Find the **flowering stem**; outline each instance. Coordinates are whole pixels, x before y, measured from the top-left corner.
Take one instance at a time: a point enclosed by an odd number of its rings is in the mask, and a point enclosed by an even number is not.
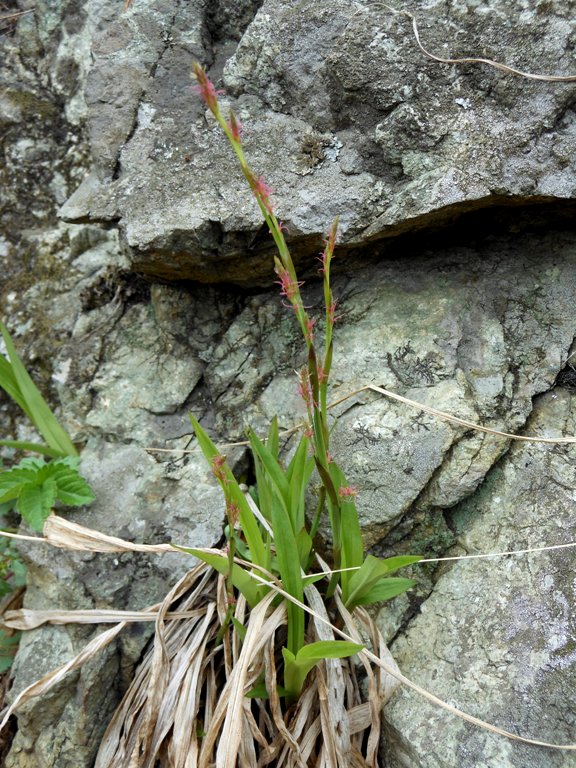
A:
[[[278,252],[274,259],[275,271],[278,276],[282,294],[293,308],[305,341],[308,355],[307,365],[299,374],[299,388],[305,403],[312,433],[315,464],[322,481],[322,487],[319,506],[312,523],[312,533],[316,534],[322,509],[326,502],[332,528],[334,569],[338,569],[341,560],[342,542],[342,518],[339,492],[344,480],[342,473],[331,461],[329,453],[329,434],[327,416],[327,396],[328,380],[332,363],[332,336],[335,319],[335,303],[330,285],[330,268],[336,242],[338,218],[333,223],[321,255],[325,310],[325,342],[323,359],[320,364],[315,348],[313,330],[314,320],[309,317],[303,302],[295,268],[282,229],[270,200],[271,191],[262,177],[258,177],[246,161],[242,145],[240,122],[231,110],[228,122],[223,116],[218,105],[218,92],[208,78],[203,68],[195,61],[193,69],[198,84],[196,88],[226,135],[272,235]],[[338,581],[336,573],[329,586],[328,593],[332,594]]]

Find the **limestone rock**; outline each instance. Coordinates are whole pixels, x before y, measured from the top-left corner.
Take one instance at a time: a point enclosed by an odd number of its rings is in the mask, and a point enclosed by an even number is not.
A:
[[[240,4],[238,11],[247,27],[236,45],[239,28],[215,27],[215,19],[230,18],[228,6],[217,5],[213,16],[202,1],[186,5],[134,3],[130,11],[101,28],[93,48],[94,62],[86,89],[92,150],[101,181],[91,179],[61,209],[67,219],[118,220],[135,269],[157,277],[252,285],[271,276],[268,239],[259,237],[260,216],[221,134],[194,94],[188,76],[193,56],[206,63],[244,124],[246,149],[253,165],[275,191],[278,214],[287,227],[295,255],[304,259],[317,251],[319,238],[336,215],[340,216],[343,242],[352,246],[441,223],[462,212],[505,204],[575,199],[576,179],[569,159],[574,140],[573,83],[547,83],[504,74],[486,65],[442,65],[426,56],[417,46],[410,18],[377,3],[264,1]],[[423,44],[434,54],[445,57],[482,56],[546,74],[570,75],[572,22],[561,2],[551,2],[528,11],[520,0],[504,4],[402,4],[402,10],[415,12]]]
[[[573,550],[567,549],[488,559],[460,561],[445,570],[419,614],[393,646],[393,652],[404,673],[415,682],[468,713],[521,736],[559,744],[572,744],[574,733],[574,615]],[[451,518],[458,533],[459,553],[488,553],[566,543],[575,540],[573,506],[576,452],[573,446],[554,447],[538,444],[514,444],[502,462],[488,474],[480,492],[454,509]],[[500,738],[469,725],[424,701],[412,692],[401,691],[385,709],[388,724],[386,768],[451,768],[521,768],[567,768],[573,765],[573,753],[541,749]],[[560,387],[538,399],[529,422],[530,433],[550,437],[575,433],[576,419],[573,395]]]

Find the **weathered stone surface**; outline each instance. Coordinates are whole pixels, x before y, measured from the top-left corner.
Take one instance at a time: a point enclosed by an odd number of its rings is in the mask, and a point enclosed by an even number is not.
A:
[[[394,654],[406,676],[463,710],[517,734],[564,745],[574,741],[576,697],[574,686],[574,606],[573,549],[460,562],[447,569],[434,586],[434,591],[408,629],[393,646]],[[576,453],[573,446],[556,447],[532,444],[515,444],[496,468],[489,473],[479,493],[455,508],[450,516],[458,535],[458,553],[487,553],[573,542],[576,532],[573,516]],[[567,768],[575,763],[573,755],[511,742],[475,728],[428,704],[411,692],[400,692],[386,708],[388,728],[385,766],[419,768],[492,768]],[[575,433],[576,419],[573,394],[558,387],[537,400],[528,425],[530,433],[550,437]]]
[[[214,21],[228,16],[220,7],[213,18],[203,2],[186,5],[134,3],[131,11],[103,28],[93,48],[95,58],[87,89],[92,150],[101,179],[91,178],[63,208],[65,218],[118,219],[135,268],[155,276],[211,282],[228,281],[249,285],[270,275],[269,242],[256,237],[261,225],[258,211],[213,119],[205,116],[187,76],[194,55],[209,65],[217,81],[224,64],[222,80],[230,102],[245,125],[245,144],[253,164],[275,190],[279,217],[286,223],[296,255],[305,256],[317,251],[318,238],[335,215],[340,215],[343,241],[351,246],[445,220],[451,213],[524,200],[575,199],[576,179],[570,160],[574,140],[573,83],[546,83],[505,75],[485,65],[449,66],[430,60],[417,46],[410,19],[377,4],[306,0],[297,4],[265,0],[234,49],[225,25],[214,43]],[[522,69],[553,74],[570,74],[573,22],[560,2],[527,10],[520,0],[502,4],[402,3],[402,9],[415,11],[426,48],[444,57],[479,55],[509,62]],[[244,24],[258,4],[243,3]]]

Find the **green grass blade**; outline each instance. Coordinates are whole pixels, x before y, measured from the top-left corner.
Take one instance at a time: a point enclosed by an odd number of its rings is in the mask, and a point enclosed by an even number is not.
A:
[[[300,694],[306,678],[315,665],[324,659],[344,658],[355,654],[363,649],[363,645],[348,641],[327,640],[329,641],[320,641],[303,646],[295,655],[285,648],[282,649],[285,665],[285,687],[290,697],[297,698]]]
[[[252,558],[252,562],[265,568],[269,560],[266,547],[257,521],[251,510],[245,497],[229,467],[225,464],[224,468],[227,484],[227,492],[232,500],[237,504],[239,511],[239,520]],[[215,457],[220,455],[220,452],[196,419],[190,414],[191,422],[200,447],[211,467]]]
[[[391,591],[397,580],[388,578],[391,573],[402,567],[418,562],[422,558],[418,556],[400,556],[382,560],[371,555],[368,555],[359,570],[352,574],[347,585],[347,593],[344,597],[345,604],[350,609],[357,605],[366,604],[379,600],[391,599],[387,597],[374,597],[374,594],[387,594],[386,583]],[[403,578],[404,582],[410,581]],[[397,594],[405,590],[401,589]]]
[[[2,387],[11,399],[21,408],[32,422],[32,416],[28,409],[25,401],[23,398],[14,375],[12,368],[8,360],[4,356],[0,354],[0,387]]]
[[[290,514],[296,534],[305,527],[305,493],[314,465],[313,459],[308,459],[308,452],[309,442],[307,438],[303,436],[286,472],[286,476],[289,482]]]
[[[279,440],[278,423],[276,415],[272,420],[270,425],[267,439],[266,444],[269,451],[274,458],[278,461],[279,451]]]
[[[364,560],[364,552],[362,536],[355,504],[352,497],[339,498],[339,514],[335,524],[339,524],[339,534],[334,540],[339,542],[341,547],[341,555],[340,565],[342,569],[360,567]],[[337,465],[331,464],[330,469],[331,476],[335,486],[340,489],[346,487],[347,482],[344,474]],[[343,571],[340,575],[340,579],[345,603],[347,599],[349,582],[354,572]]]
[[[256,455],[254,458],[254,467],[255,471],[258,497],[258,506],[262,514],[269,523],[271,519],[271,510],[273,499],[273,493],[267,476],[260,461]]]
[[[245,598],[251,608],[255,607],[265,593],[265,588],[256,582],[245,569],[235,563],[232,569],[231,580],[233,584]],[[173,546],[178,550],[194,556],[213,568],[227,578],[229,572],[229,564],[227,556],[214,553],[208,553],[198,549]]]
[[[32,452],[55,458],[61,457],[61,453],[46,445],[23,441],[5,440],[0,440],[0,445],[22,451]]]
[[[405,592],[416,584],[414,580],[396,577],[385,577],[368,591],[363,594],[361,598],[355,601],[354,606],[359,605],[369,605],[378,602],[389,600]]]
[[[284,505],[277,501],[272,508],[272,523],[279,573],[285,590],[298,601],[303,602],[304,596],[299,553],[296,539],[288,513]],[[288,649],[296,654],[304,642],[305,617],[304,610],[290,601],[287,601],[288,627]]]
[[[249,430],[248,435],[253,454],[261,461],[262,465],[276,489],[285,507],[287,507],[290,491],[289,484],[283,471],[278,462],[278,461],[252,430]]]
[[[77,456],[78,454],[75,447],[67,433],[59,423],[26,370],[16,351],[10,335],[4,324],[0,320],[0,328],[8,354],[13,374],[21,396],[26,406],[25,411],[36,428],[50,447],[57,451],[62,455]]]

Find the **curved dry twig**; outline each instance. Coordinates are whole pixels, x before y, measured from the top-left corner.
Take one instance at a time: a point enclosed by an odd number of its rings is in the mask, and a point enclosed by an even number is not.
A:
[[[425,48],[421,41],[416,18],[414,14],[406,10],[399,10],[383,2],[370,3],[371,6],[378,6],[384,8],[394,14],[405,16],[411,20],[414,35],[417,45],[424,54],[430,58],[440,63],[449,64],[484,64],[506,73],[537,81],[563,83],[567,83],[576,82],[576,75],[547,75],[528,73],[497,61],[490,59],[478,57],[448,58],[439,56],[431,52]]]

